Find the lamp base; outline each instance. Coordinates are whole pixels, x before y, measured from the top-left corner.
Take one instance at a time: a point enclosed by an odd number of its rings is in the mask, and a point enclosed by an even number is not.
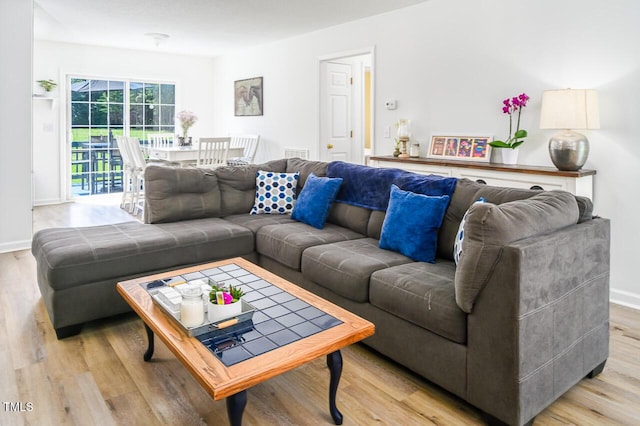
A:
[[[407,152],[407,144],[409,140],[409,138],[404,137],[400,137],[399,139],[401,143],[401,152],[398,158],[409,158],[410,156]]]
[[[554,165],[561,171],[575,171],[580,170],[587,160],[589,153],[589,142],[585,135],[568,130],[566,130],[553,136],[549,141],[549,154]]]

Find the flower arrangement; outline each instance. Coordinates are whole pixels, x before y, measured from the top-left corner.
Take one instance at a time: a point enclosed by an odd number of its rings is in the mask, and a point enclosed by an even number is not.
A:
[[[184,110],[179,112],[175,117],[180,121],[183,132],[183,136],[185,140],[187,139],[188,129],[199,119],[192,111]]]
[[[244,294],[244,293],[240,288],[231,286],[231,284],[228,288],[222,283],[214,284],[210,293],[209,294],[209,299],[211,303],[219,305],[227,305],[233,303],[238,302]]]
[[[524,138],[528,135],[526,130],[520,128],[520,118],[522,110],[526,105],[530,98],[524,93],[510,99],[508,98],[503,101],[503,113],[508,114],[509,116],[509,136],[506,141],[502,141],[498,140],[490,142],[489,145],[496,148],[508,148],[515,149],[524,142]],[[516,111],[517,113],[517,118],[516,129],[512,137],[513,116]]]

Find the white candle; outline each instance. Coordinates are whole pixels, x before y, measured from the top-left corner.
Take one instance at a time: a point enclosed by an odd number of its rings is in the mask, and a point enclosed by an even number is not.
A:
[[[204,308],[202,298],[202,290],[200,284],[189,284],[180,292],[182,293],[181,312],[181,322],[186,327],[192,327],[200,325],[204,322]]]
[[[204,321],[204,309],[201,297],[193,298],[186,298],[184,296],[181,305],[181,321],[185,327],[191,327],[201,325]]]

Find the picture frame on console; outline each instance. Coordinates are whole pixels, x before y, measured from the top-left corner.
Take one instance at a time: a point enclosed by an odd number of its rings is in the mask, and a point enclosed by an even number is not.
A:
[[[256,77],[247,79],[234,81],[234,106],[235,116],[263,116],[263,77]]]
[[[427,154],[429,158],[458,160],[467,161],[490,162],[491,147],[488,143],[492,141],[492,136],[471,136],[449,135],[432,135],[431,142]]]

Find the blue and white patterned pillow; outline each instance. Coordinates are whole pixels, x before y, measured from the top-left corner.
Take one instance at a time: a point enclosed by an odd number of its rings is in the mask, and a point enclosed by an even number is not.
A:
[[[463,251],[464,229],[465,224],[470,210],[472,206],[478,203],[484,203],[487,201],[483,198],[479,198],[476,202],[473,203],[465,213],[459,226],[459,228],[455,238],[453,252],[455,264],[458,265],[458,263]]]
[[[256,191],[255,202],[250,214],[284,214],[291,213],[296,199],[296,189],[299,176],[299,172],[291,173],[282,173],[263,171],[256,172]]]

